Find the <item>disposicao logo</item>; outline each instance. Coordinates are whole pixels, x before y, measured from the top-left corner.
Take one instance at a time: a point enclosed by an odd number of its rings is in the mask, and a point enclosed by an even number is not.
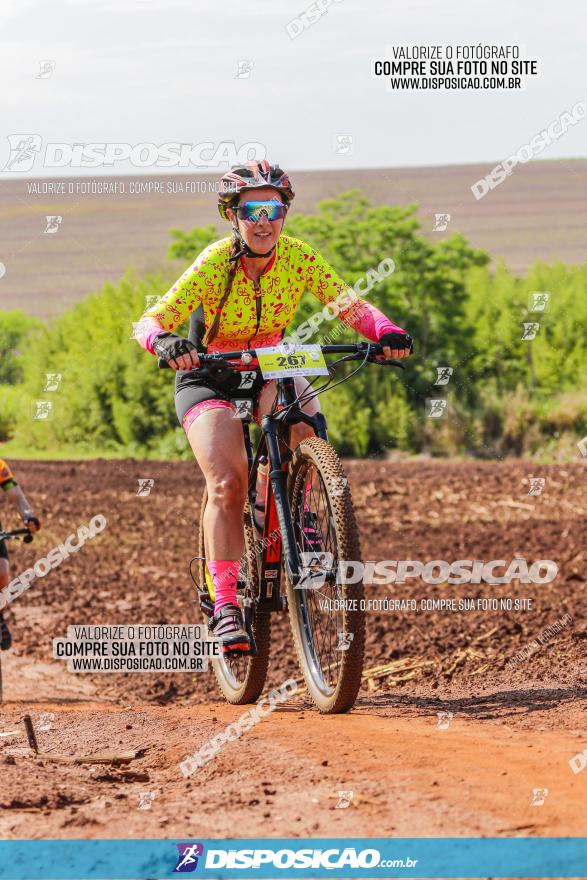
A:
[[[201,843],[176,843],[178,851],[177,863],[173,872],[176,873],[192,872],[197,868],[198,862],[198,858],[203,855],[204,847]]]

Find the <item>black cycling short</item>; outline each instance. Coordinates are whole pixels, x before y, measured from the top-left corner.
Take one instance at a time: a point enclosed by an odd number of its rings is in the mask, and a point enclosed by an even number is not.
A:
[[[252,399],[256,405],[261,392],[266,382],[257,368],[255,379],[250,387],[246,378],[235,371],[227,381],[211,382],[209,378],[198,377],[193,371],[177,371],[175,382],[175,406],[179,423],[182,424],[184,416],[192,407],[199,403],[210,400],[218,399],[226,401],[245,399]],[[205,353],[207,349],[203,342],[205,333],[204,312],[201,305],[190,315],[188,339],[195,345],[198,352]]]
[[[260,394],[266,383],[258,369],[253,380],[250,376],[241,379],[237,373],[235,379],[227,383],[223,382],[212,383],[209,379],[201,379],[191,371],[180,371],[176,372],[175,389],[175,406],[178,419],[181,425],[185,414],[195,405],[209,400],[218,399],[226,401],[250,399],[256,403]],[[245,387],[237,387],[241,384]]]

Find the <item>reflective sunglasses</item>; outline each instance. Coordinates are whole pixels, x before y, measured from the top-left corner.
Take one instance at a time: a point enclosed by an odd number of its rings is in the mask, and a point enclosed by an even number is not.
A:
[[[287,207],[282,203],[278,201],[250,201],[237,206],[235,210],[239,219],[252,223],[257,223],[264,214],[268,221],[274,221],[285,218],[287,211]]]

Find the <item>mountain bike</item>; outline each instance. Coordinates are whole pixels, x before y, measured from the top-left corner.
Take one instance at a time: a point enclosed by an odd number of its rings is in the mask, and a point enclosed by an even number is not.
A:
[[[311,700],[324,715],[345,712],[353,706],[361,683],[365,636],[364,593],[362,581],[351,582],[341,575],[341,561],[361,561],[360,542],[349,485],[338,455],[328,441],[326,418],[320,413],[310,417],[301,405],[353,376],[368,363],[405,368],[399,360],[375,360],[383,352],[380,344],[361,342],[356,344],[291,346],[287,342],[272,348],[199,355],[200,367],[193,372],[209,376],[234,370],[229,361],[238,362],[252,370],[261,370],[265,379],[276,378],[276,397],[270,413],[261,419],[261,436],[254,451],[250,435],[251,411],[240,414],[248,463],[248,497],[243,514],[245,552],[239,566],[237,596],[251,644],[250,653],[223,654],[212,661],[215,674],[224,698],[232,704],[254,703],[263,691],[269,660],[272,613],[288,610],[299,665]],[[203,516],[208,497],[203,493],[198,541],[197,576],[189,569],[198,591],[199,605],[206,624],[214,612],[214,585],[207,566]],[[263,533],[259,538],[253,517],[260,457],[268,459],[268,477],[265,497]],[[316,435],[292,449],[289,444],[289,427],[301,421],[312,427]],[[311,386],[298,395],[295,385],[295,376],[328,375],[328,380],[318,388]],[[356,369],[334,383],[336,366],[349,361],[361,361]],[[324,355],[342,355],[336,362],[326,365]],[[259,365],[248,367],[255,358]],[[168,366],[160,358],[159,367]]]
[[[4,540],[13,539],[20,540],[22,537],[23,543],[29,543],[33,541],[33,534],[26,528],[22,528],[9,531],[5,531],[0,528],[0,541]],[[1,651],[0,653],[0,702],[3,702],[3,682],[1,660]],[[3,615],[4,609],[2,606],[0,609],[0,615]]]

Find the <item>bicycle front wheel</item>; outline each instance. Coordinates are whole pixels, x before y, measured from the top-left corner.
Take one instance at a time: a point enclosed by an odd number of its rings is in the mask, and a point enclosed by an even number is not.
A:
[[[363,603],[364,593],[362,581],[349,583],[340,574],[339,562],[361,561],[360,542],[348,483],[338,456],[332,446],[321,438],[313,437],[301,442],[294,452],[289,472],[288,487],[296,544],[303,569],[312,571],[311,586],[294,587],[287,578],[287,589],[290,620],[299,662],[311,699],[322,713],[331,714],[348,711],[353,705],[360,687],[363,665],[365,630]]]

